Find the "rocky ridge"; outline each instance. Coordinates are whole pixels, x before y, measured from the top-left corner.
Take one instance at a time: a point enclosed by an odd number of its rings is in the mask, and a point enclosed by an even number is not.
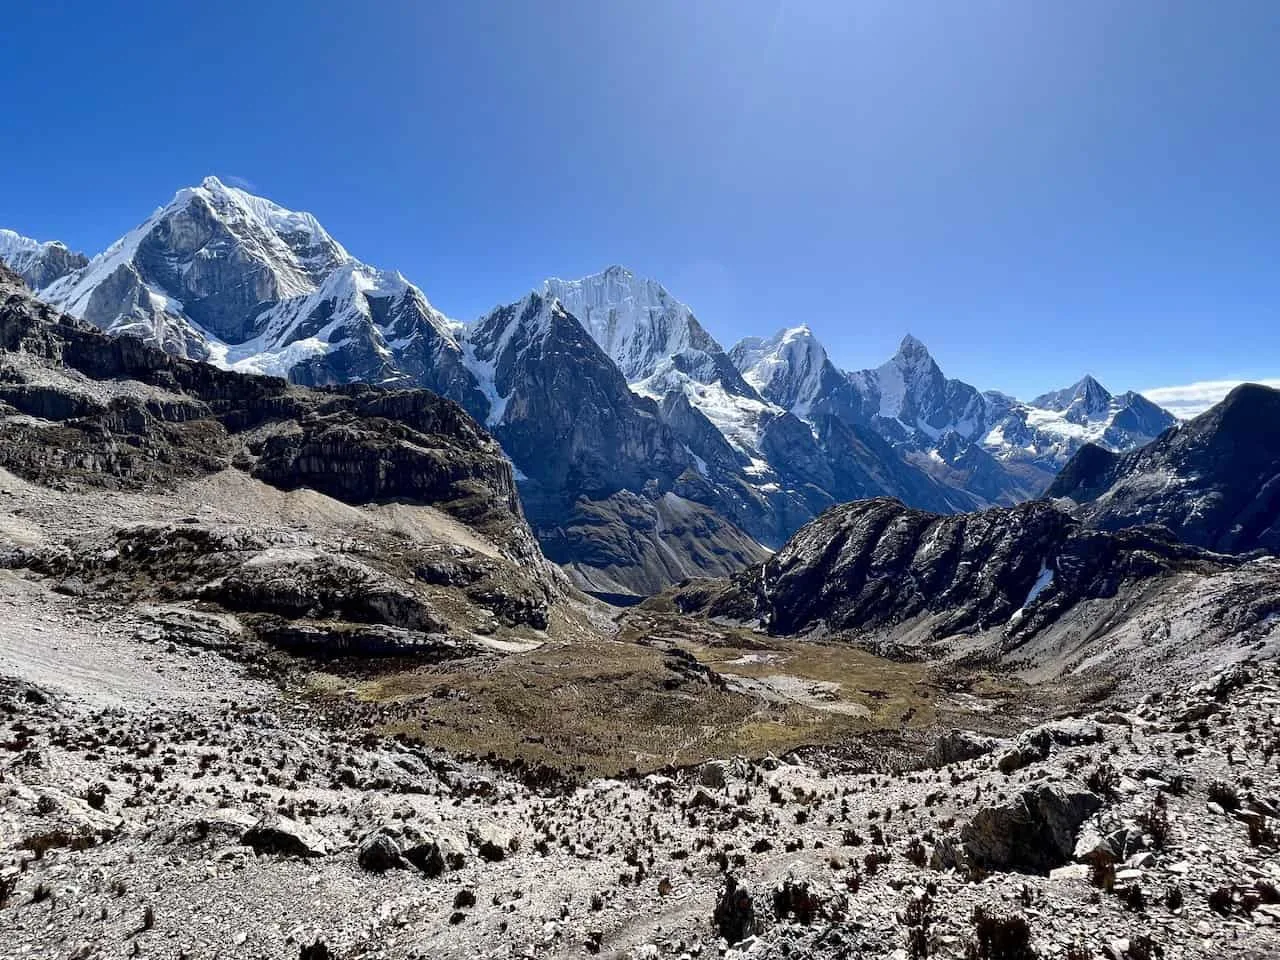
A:
[[[1222,660],[1254,645],[1270,650],[1280,643],[1280,566],[1272,559],[1246,560],[1185,545],[1157,526],[1110,531],[1093,530],[1045,500],[967,515],[941,516],[913,510],[894,500],[878,499],[835,507],[804,527],[776,555],[726,581],[695,581],[676,589],[670,599],[683,611],[754,624],[775,635],[837,635],[901,655],[1004,662],[1041,678],[1091,672],[1126,675],[1139,663],[1170,656]]]
[[[1087,442],[1122,452],[1143,445],[1174,424],[1173,417],[1135,392],[1113,395],[1089,375],[1068,388],[1043,395],[1025,403],[994,391],[983,392],[960,380],[947,378],[924,344],[908,334],[893,357],[877,368],[846,373],[837,369],[807,326],[785,329],[771,339],[748,338],[729,352],[747,381],[757,387],[763,396],[808,421],[821,414],[835,415],[849,422],[868,424],[903,453],[913,465],[947,485],[975,495],[977,505],[1011,504],[1040,495],[1066,461]]]
[[[129,337],[111,338],[32,299],[11,273],[0,276],[0,467],[27,483],[77,496],[97,489],[165,499],[184,487],[244,488],[253,503],[255,483],[359,507],[396,503],[421,540],[398,543],[392,525],[371,519],[350,544],[300,537],[287,525],[177,515],[80,531],[53,522],[6,549],[2,565],[54,576],[69,591],[130,601],[177,602],[228,613],[259,638],[324,654],[435,649],[444,657],[472,647],[477,629],[489,634],[502,625],[542,631],[548,625],[551,607],[568,594],[563,575],[544,560],[523,515],[512,470],[496,443],[458,405],[423,391],[390,391],[364,386],[316,391],[172,357]]]
[[[1256,384],[1245,384],[1233,390],[1219,405],[1141,448],[1121,455],[1095,446],[1084,447],[1066,466],[1045,495],[1063,500],[1090,525],[1108,531],[1142,524],[1159,524],[1181,539],[1216,551],[1238,553],[1259,549],[1280,554],[1280,391]]]

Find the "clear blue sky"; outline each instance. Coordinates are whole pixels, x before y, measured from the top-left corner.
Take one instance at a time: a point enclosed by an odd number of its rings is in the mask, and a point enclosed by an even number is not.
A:
[[[1271,0],[938,0],[931,2],[636,0],[313,3],[139,3],[22,3],[6,7],[0,55],[7,135],[0,157],[0,225],[95,252],[206,172],[240,179],[287,206],[311,210],[360,259],[406,273],[447,313],[465,320],[553,275],[578,276],[617,261],[662,281],[725,342],[807,321],[847,368],[880,363],[908,330],[928,343],[949,374],[1025,396],[1070,382],[1087,370],[1115,388],[1280,375],[1280,4]]]

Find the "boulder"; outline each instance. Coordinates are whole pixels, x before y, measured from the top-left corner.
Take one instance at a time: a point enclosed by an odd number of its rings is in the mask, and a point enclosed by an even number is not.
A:
[[[1100,726],[1095,722],[1076,719],[1065,719],[1050,722],[1031,728],[1020,735],[1014,745],[999,758],[998,766],[1002,773],[1010,774],[1031,764],[1048,758],[1053,746],[1071,746],[1103,742],[1104,735]]]
[[[966,854],[976,865],[989,869],[1043,874],[1070,861],[1076,847],[1077,832],[1086,819],[1101,807],[1102,800],[1079,783],[1042,781],[1029,786],[1009,801],[980,809],[961,832]]]
[[[965,852],[964,847],[959,838],[952,836],[940,836],[929,851],[929,868],[938,871],[950,869],[963,869],[966,865]]]
[[[697,787],[689,797],[688,804],[689,808],[718,808],[719,802],[705,787]]]
[[[438,877],[447,870],[458,870],[465,866],[466,858],[461,845],[453,839],[442,835],[425,835],[412,830],[412,837],[407,832],[402,851],[404,859],[412,864],[429,877]]]
[[[375,833],[365,838],[358,847],[357,860],[362,869],[371,872],[382,873],[388,870],[399,868],[405,864],[400,847],[394,839],[385,833]]]
[[[309,857],[323,856],[328,853],[328,847],[324,840],[312,829],[280,814],[272,813],[262,818],[243,834],[242,843],[253,848],[257,853],[280,854],[288,856]]]
[[[229,808],[221,809],[212,809],[200,816],[171,825],[158,832],[163,842],[181,844],[196,844],[207,843],[213,845],[244,842],[243,837],[259,820],[253,814]]]
[[[468,840],[482,859],[491,862],[501,861],[510,853],[514,852],[519,845],[515,837],[492,824],[485,824],[468,830]]]
[[[1100,814],[1081,825],[1073,851],[1074,860],[1113,865],[1123,861],[1144,846],[1142,831],[1131,825],[1125,824],[1116,816]]]
[[[702,786],[714,789],[724,789],[727,782],[727,764],[718,760],[709,760],[701,765],[699,769],[699,782]]]
[[[926,756],[926,765],[936,768],[986,755],[999,748],[1007,745],[1007,741],[969,731],[955,730],[946,733],[938,737]]]
[[[1197,688],[1197,692],[1210,696],[1219,703],[1226,701],[1232,692],[1254,681],[1257,675],[1256,665],[1246,662],[1239,662],[1227,666]]]

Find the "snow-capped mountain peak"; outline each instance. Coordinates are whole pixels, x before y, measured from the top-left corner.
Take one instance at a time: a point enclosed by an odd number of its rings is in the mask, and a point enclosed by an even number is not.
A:
[[[613,359],[630,383],[650,378],[668,358],[688,351],[721,352],[719,347],[700,325],[689,308],[674,297],[658,282],[638,276],[626,268],[616,265],[577,280],[549,279],[542,284],[542,293],[559,300],[567,311],[575,316],[604,352]]]
[[[901,372],[903,376],[918,383],[933,378],[941,377],[941,370],[926,345],[908,332],[902,340],[893,357],[880,367],[881,371],[891,366]]]
[[[913,429],[927,421],[935,428],[929,432],[935,435],[941,424],[936,422],[946,382],[941,370],[925,345],[911,334],[906,334],[892,358],[874,370],[862,373],[862,383],[873,382],[873,391],[878,394],[878,416],[888,420],[899,420]]]
[[[215,176],[209,176],[202,181],[200,189],[211,199],[224,201],[225,209],[236,208],[238,213],[249,216],[267,226],[274,235],[282,240],[299,265],[309,273],[323,272],[333,265],[353,260],[351,256],[324,228],[310,212],[289,210],[265,198],[251,194],[242,189],[226,185]]]
[[[168,203],[79,270],[42,289],[41,296],[67,312],[111,330],[123,316],[147,326],[175,328],[171,342],[220,340],[236,344],[254,336],[253,315],[259,304],[314,294],[333,270],[354,260],[308,213],[297,213],[208,176],[199,186],[180,189]]]
[[[176,192],[171,200],[93,259],[37,291],[50,303],[111,333],[133,335],[176,354],[247,372],[285,376],[310,385],[361,380],[379,384],[427,386],[480,413],[485,401],[465,367],[458,337],[462,328],[432,307],[423,293],[396,271],[381,270],[356,260],[310,213],[294,211],[211,177]]]
[[[1076,418],[1097,416],[1105,412],[1113,400],[1113,395],[1091,375],[1085,375],[1081,380],[1064,389],[1044,394],[1031,401],[1031,406],[1061,412],[1067,414],[1074,413]]]
[[[488,404],[485,420],[488,426],[493,427],[502,422],[510,399],[517,386],[513,372],[519,370],[526,355],[536,351],[551,335],[557,324],[573,323],[559,299],[532,291],[517,302],[497,307],[467,327],[462,347],[465,366],[477,383]]]
[[[0,228],[0,258],[4,258],[8,263],[8,258],[26,254],[37,254],[53,246],[64,246],[58,241],[48,241],[42,242],[23,236],[12,230]]]
[[[905,362],[916,363],[928,360],[932,361],[932,357],[926,345],[912,334],[906,333],[900,343],[894,358]]]
[[[770,407],[744,379],[718,342],[701,326],[688,306],[676,299],[660,284],[617,265],[578,280],[549,279],[543,283],[541,294],[558,299],[622,373],[633,392],[660,401],[673,394],[682,394],[729,436],[740,438],[754,435],[758,421]]]
[[[825,349],[806,324],[781,330],[770,338],[749,337],[739,342],[730,352],[731,358],[747,382],[763,396],[782,406],[803,419],[807,418],[815,402],[822,397],[831,366]]]
[[[85,265],[89,261],[81,254],[72,252],[60,241],[38,241],[19,234],[9,229],[0,229],[0,260],[20,276],[34,291],[44,287],[70,272]]]

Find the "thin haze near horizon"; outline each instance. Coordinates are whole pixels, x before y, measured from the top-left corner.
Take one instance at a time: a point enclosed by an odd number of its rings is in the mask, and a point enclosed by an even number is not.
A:
[[[174,193],[210,174],[316,216],[361,260],[402,271],[448,314],[467,320],[553,276],[580,276],[616,262],[665,283],[724,344],[807,322],[845,369],[880,364],[908,331],[927,343],[948,375],[1027,398],[1092,373],[1113,390],[1140,388],[1182,414],[1231,382],[1280,376],[1280,122],[1280,5],[1246,0],[1047,3],[750,2],[374,3],[358,10],[339,3],[230,2],[213,7],[139,1],[124,13],[96,3],[30,4],[8,12],[0,49],[0,76],[23,123],[4,155],[0,225],[97,253]]]

